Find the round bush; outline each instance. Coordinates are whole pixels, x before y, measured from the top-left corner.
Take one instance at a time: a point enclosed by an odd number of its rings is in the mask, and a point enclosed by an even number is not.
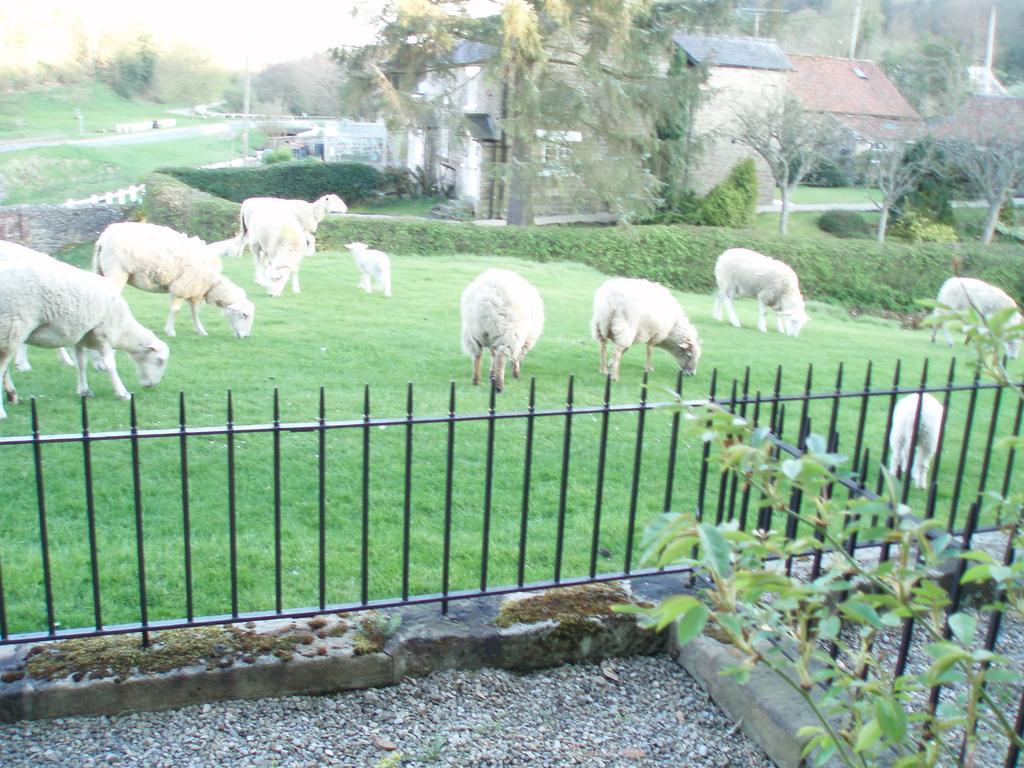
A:
[[[819,218],[817,224],[821,230],[841,238],[862,238],[869,237],[874,233],[874,228],[866,218],[856,211],[834,210],[823,213]]]

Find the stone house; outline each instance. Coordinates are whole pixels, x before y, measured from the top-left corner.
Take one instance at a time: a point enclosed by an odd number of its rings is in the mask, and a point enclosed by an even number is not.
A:
[[[707,98],[694,117],[690,139],[700,145],[685,185],[699,195],[704,195],[725,178],[736,164],[749,157],[754,159],[757,174],[759,203],[769,203],[773,200],[774,181],[766,163],[746,146],[732,141],[729,134],[738,126],[736,114],[757,104],[779,100],[787,87],[787,77],[792,64],[773,39],[715,36],[678,33],[672,39],[685,55],[689,66],[706,68],[707,79],[703,86]]]

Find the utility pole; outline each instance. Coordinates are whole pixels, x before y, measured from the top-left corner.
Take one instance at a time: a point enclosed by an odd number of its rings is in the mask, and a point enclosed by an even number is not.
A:
[[[860,23],[861,9],[861,0],[856,0],[850,37],[849,52],[848,58],[854,59],[856,54],[856,49]]]
[[[761,13],[754,11],[753,28],[753,35],[755,38],[759,37],[759,29],[760,25]]]
[[[985,80],[985,93],[989,95],[992,91],[993,75],[992,70],[996,24],[996,6],[992,5],[990,12],[986,50],[984,62]]]
[[[243,123],[243,163],[247,163],[247,159],[249,155],[249,123],[250,101],[250,92],[251,88],[249,59],[247,54],[245,61],[244,89],[243,100],[243,110],[244,114]]]

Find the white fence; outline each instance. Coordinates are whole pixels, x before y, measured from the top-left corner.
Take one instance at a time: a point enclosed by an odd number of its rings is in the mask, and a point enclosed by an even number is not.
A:
[[[115,204],[122,204],[133,203],[141,201],[145,194],[145,184],[140,185],[133,185],[113,191],[92,195],[87,198],[77,200],[69,198],[64,204],[65,208],[80,205]]]

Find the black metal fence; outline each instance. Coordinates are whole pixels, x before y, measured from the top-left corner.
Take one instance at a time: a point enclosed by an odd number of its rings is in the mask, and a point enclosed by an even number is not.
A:
[[[639,535],[651,516],[666,509],[691,509],[708,521],[735,520],[743,530],[784,524],[790,537],[802,533],[794,516],[775,521],[735,476],[718,472],[709,459],[710,447],[682,428],[679,402],[650,402],[645,378],[637,403],[612,404],[610,380],[598,405],[579,405],[570,376],[564,408],[538,409],[533,381],[526,411],[498,412],[493,390],[486,413],[459,414],[452,382],[447,414],[415,416],[411,383],[404,416],[372,417],[368,386],[359,419],[328,420],[322,388],[317,420],[282,423],[277,391],[269,424],[235,424],[232,394],[228,393],[224,426],[189,426],[182,392],[177,426],[140,429],[133,400],[129,430],[91,432],[87,402],[82,400],[80,432],[41,434],[36,402],[31,402],[33,434],[0,438],[0,454],[14,503],[0,519],[0,644],[134,632],[147,642],[151,630],[432,603],[447,611],[450,600],[680,571],[684,568],[657,570],[638,562]],[[829,450],[850,456],[857,481],[842,481],[851,498],[881,493],[894,405],[902,395],[929,391],[945,406],[939,445],[925,491],[903,479],[901,498],[924,517],[940,519],[969,544],[981,533],[998,531],[1010,513],[987,492],[1005,496],[1020,488],[1014,472],[1016,451],[999,447],[999,438],[1020,433],[1024,404],[994,384],[957,380],[954,360],[938,383],[930,382],[927,362],[907,386],[898,364],[893,379],[879,386],[868,364],[864,380],[849,388],[841,365],[824,389],[815,392],[814,370],[808,367],[802,392],[783,394],[781,366],[768,392],[752,388],[751,372],[727,382],[714,372],[708,392],[694,398],[677,379],[683,403],[715,402],[750,422],[769,427],[781,451],[800,456],[811,433],[824,435]],[[989,612],[984,647],[998,651],[1003,615]],[[896,665],[902,672],[915,639],[911,623],[900,636]],[[876,548],[888,559],[888,548],[878,542],[851,540],[848,548]],[[1016,554],[1004,535],[1001,556],[1009,564]],[[1016,720],[1018,734],[1024,722],[1023,699]],[[109,480],[113,465],[128,478]],[[953,590],[954,611],[961,605],[960,589]],[[822,565],[819,555],[811,563],[812,577]],[[1006,765],[1016,764],[1017,752],[1011,748]]]

